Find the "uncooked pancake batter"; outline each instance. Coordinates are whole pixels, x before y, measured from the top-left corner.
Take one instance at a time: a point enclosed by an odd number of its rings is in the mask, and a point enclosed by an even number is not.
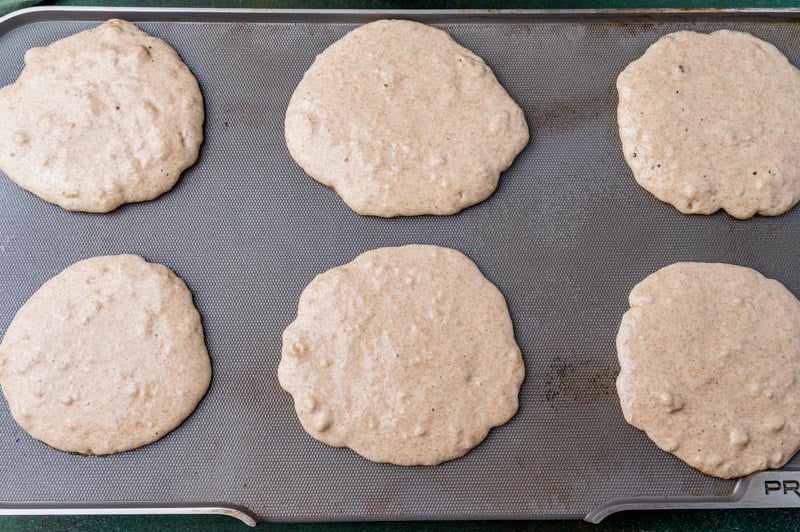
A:
[[[43,47],[29,49],[25,56],[25,67],[16,82],[0,89],[0,169],[19,185],[42,198],[70,210],[107,213],[124,203],[151,200],[172,188],[184,170],[196,161],[203,136],[203,100],[197,81],[175,51],[164,42],[143,32],[131,23],[120,20],[110,20],[97,27],[76,34]]]
[[[659,270],[634,287],[630,295],[630,309],[623,317],[617,339],[617,349],[621,368],[617,387],[625,419],[648,435],[660,448],[673,454],[704,473],[721,478],[735,478],[768,468],[781,468],[800,447],[800,302],[781,284],[751,269],[727,264],[677,263]]]
[[[430,214],[449,215],[487,199],[497,187],[499,176],[529,141],[528,129],[523,112],[502,87],[484,61],[440,30],[414,21],[384,20],[363,25],[333,44],[316,58],[293,94],[286,113],[285,136],[290,155],[314,179],[334,189],[352,209],[361,214],[388,217]]]
[[[452,249],[420,244],[395,248],[382,248],[364,253],[350,263],[324,272],[311,282],[301,296],[297,318],[284,332],[282,357],[278,372],[281,386],[293,396],[296,411],[304,429],[316,439],[336,447],[347,446],[370,460],[405,465],[433,465],[462,456],[484,439],[491,428],[505,423],[517,412],[519,391],[525,370],[504,298],[467,257]]]
[[[663,201],[671,204],[684,213],[710,214],[722,208],[736,218],[749,218],[755,214],[778,215],[792,208],[800,198],[800,87],[800,73],[776,47],[746,33],[724,30],[709,34],[681,31],[661,38],[619,75],[617,82],[619,95],[618,122],[624,155],[638,183]]]
[[[162,265],[149,263],[135,255],[97,257],[81,261],[69,267],[43,285],[18,311],[0,344],[0,384],[14,419],[32,436],[60,450],[85,454],[108,454],[135,448],[159,439],[179,425],[195,408],[209,386],[211,369],[200,318],[187,287],[174,273]]]

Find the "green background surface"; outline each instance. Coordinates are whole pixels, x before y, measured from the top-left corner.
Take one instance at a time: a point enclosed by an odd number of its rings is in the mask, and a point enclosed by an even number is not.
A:
[[[610,516],[598,525],[577,521],[550,521],[528,522],[521,521],[471,522],[345,523],[287,524],[262,523],[254,530],[261,532],[402,532],[408,531],[445,532],[541,531],[546,532],[580,531],[585,532],[634,531],[646,530],[681,531],[689,530],[774,531],[785,532],[800,529],[800,511],[773,509],[751,510],[673,511],[626,512]],[[229,517],[217,516],[135,516],[43,517],[32,518],[7,517],[0,519],[2,529],[33,531],[67,530],[74,531],[113,530],[184,532],[215,530],[249,532],[253,529]]]
[[[791,509],[763,509],[759,510],[658,511],[625,512],[608,517],[599,526],[577,521],[506,522],[433,522],[288,524],[261,523],[257,529],[281,532],[357,532],[376,531],[381,532],[413,530],[478,532],[492,530],[531,530],[554,531],[577,530],[595,532],[614,530],[663,530],[667,531],[690,530],[800,530],[800,511]],[[38,2],[27,0],[0,0],[0,15],[31,5],[66,5],[192,7],[289,8],[446,9],[500,9],[639,8],[800,7],[800,1],[772,0],[725,1],[617,0],[610,1],[588,0],[520,0],[500,2],[487,0],[423,0],[411,1],[389,0],[172,0],[165,2],[154,0],[101,1],[85,0],[59,0],[48,2]],[[68,517],[43,516],[39,517],[0,517],[0,529],[33,531],[66,530],[159,530],[168,531],[235,530],[246,532],[250,528],[232,518],[219,516],[90,516]]]

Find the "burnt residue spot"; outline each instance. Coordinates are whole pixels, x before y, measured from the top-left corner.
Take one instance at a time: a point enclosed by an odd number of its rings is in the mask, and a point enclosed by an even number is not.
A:
[[[686,72],[685,71],[685,69],[683,65],[679,64],[678,67],[679,71],[682,73]]]
[[[569,389],[568,385],[569,377],[575,370],[575,364],[565,361],[560,357],[556,357],[550,362],[548,376],[545,382],[545,398],[547,402],[552,402],[565,395],[574,395],[577,400],[577,391]]]
[[[576,129],[587,123],[601,118],[608,113],[608,107],[587,105],[583,102],[590,101],[595,96],[583,90],[579,92],[573,92],[562,99],[553,100],[545,107],[539,110],[537,114],[531,117],[532,130],[552,130],[562,132]],[[614,91],[613,87],[608,91]],[[609,99],[613,98],[609,94]]]
[[[599,372],[587,378],[587,386],[594,390],[598,394],[607,397],[615,394],[616,385],[617,369],[607,365]]]
[[[609,364],[598,367],[581,360],[574,350],[569,353],[569,361],[557,356],[551,360],[544,383],[544,398],[551,408],[556,408],[560,402],[594,402],[599,397],[608,397],[614,394],[617,368]]]

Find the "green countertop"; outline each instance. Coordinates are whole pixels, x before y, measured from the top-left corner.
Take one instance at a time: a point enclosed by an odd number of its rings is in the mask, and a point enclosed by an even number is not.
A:
[[[255,530],[281,532],[403,532],[412,530],[444,532],[520,531],[578,531],[589,532],[654,530],[667,531],[706,530],[732,530],[786,531],[800,529],[800,512],[790,509],[674,511],[640,511],[620,513],[608,517],[599,526],[580,521],[418,522],[382,523],[336,523],[290,524],[262,523]],[[44,516],[35,518],[23,517],[0,517],[0,529],[27,531],[73,530],[78,531],[115,530],[181,532],[216,530],[247,532],[252,529],[232,518],[220,516],[91,516],[59,517]]]
[[[599,526],[579,521],[417,522],[385,523],[336,523],[290,524],[262,523],[255,530],[282,532],[403,532],[412,530],[444,532],[478,532],[502,530],[507,531],[581,531],[588,532],[656,530],[671,531],[700,530],[732,530],[786,531],[800,529],[800,512],[789,509],[683,511],[641,511],[620,513],[608,517]],[[59,517],[44,516],[35,518],[25,517],[0,517],[0,529],[7,530],[34,531],[68,530],[73,531],[115,530],[181,532],[212,530],[227,530],[245,532],[254,530],[230,517],[216,516],[91,516]]]
[[[257,529],[280,532],[339,531],[397,531],[414,530],[435,531],[536,530],[551,531],[580,530],[596,532],[611,530],[780,530],[800,530],[800,512],[792,509],[744,510],[640,511],[619,513],[608,517],[599,526],[577,521],[505,522],[433,522],[285,524],[261,523]],[[505,8],[556,9],[579,8],[645,8],[694,7],[699,8],[800,7],[800,0],[748,0],[720,1],[686,0],[682,2],[673,0],[515,0],[502,2],[487,0],[418,0],[414,1],[388,0],[176,0],[161,1],[155,0],[59,0],[41,3],[29,0],[0,0],[0,15],[22,8],[38,4],[51,5],[87,5],[122,6],[276,8],[345,8],[396,9],[456,8],[461,9]],[[218,516],[43,516],[39,517],[0,517],[0,529],[32,531],[67,530],[156,530],[165,531],[232,530],[246,531],[251,529],[233,518]]]

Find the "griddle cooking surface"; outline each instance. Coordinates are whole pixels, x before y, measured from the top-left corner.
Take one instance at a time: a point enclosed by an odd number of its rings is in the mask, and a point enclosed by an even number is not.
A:
[[[278,520],[444,518],[579,518],[611,499],[725,496],[736,483],[708,478],[658,448],[623,420],[613,383],[618,371],[614,340],[630,289],[648,274],[676,260],[721,261],[753,267],[800,295],[800,207],[780,217],[738,221],[726,215],[686,216],[637,187],[623,159],[616,124],[616,75],[661,35],[684,28],[705,32],[725,28],[747,31],[778,46],[794,64],[800,64],[799,28],[787,18],[752,15],[651,16],[414,14],[411,18],[436,24],[485,59],[507,90],[525,111],[533,137],[489,200],[454,216],[383,219],[355,215],[333,192],[309,178],[290,158],[283,137],[283,117],[291,93],[317,54],[360,23],[382,17],[373,13],[318,14],[77,11],[31,13],[0,28],[0,86],[12,82],[21,71],[24,50],[78,32],[114,15],[126,18],[174,46],[198,78],[206,101],[206,138],[198,163],[185,173],[175,189],[155,201],[125,206],[107,215],[71,213],[40,200],[2,177],[0,184],[0,332],[5,330],[19,306],[44,282],[75,261],[102,254],[135,253],[170,267],[190,286],[203,319],[214,375],[208,395],[185,423],[162,440],[137,450],[107,457],[81,457],[58,452],[32,439],[12,421],[5,402],[0,402],[0,498],[5,508],[31,502],[64,504],[224,504],[245,506],[261,518]],[[288,394],[280,389],[276,376],[283,328],[293,320],[300,292],[316,275],[373,248],[413,243],[437,244],[464,251],[506,296],[527,368],[518,415],[465,457],[437,467],[403,467],[370,463],[352,452],[318,443],[301,429]]]

